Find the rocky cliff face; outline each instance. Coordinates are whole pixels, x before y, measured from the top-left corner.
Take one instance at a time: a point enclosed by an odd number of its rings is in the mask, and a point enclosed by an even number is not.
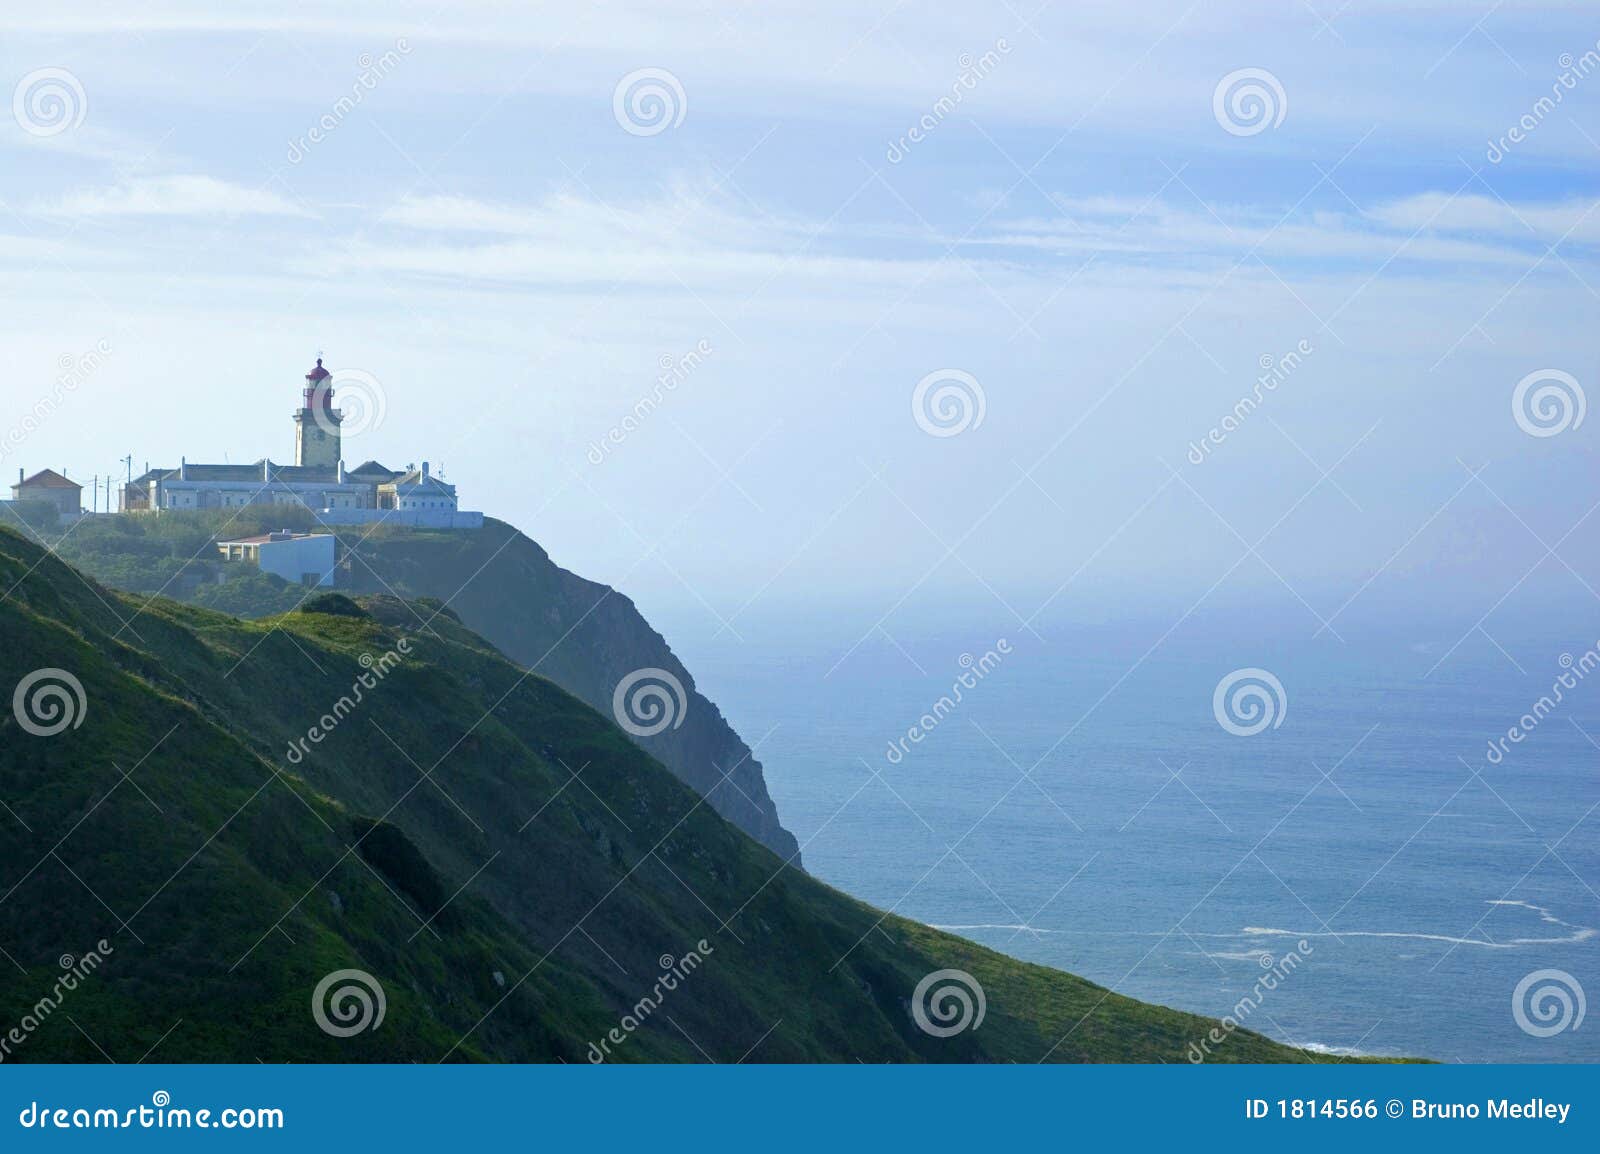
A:
[[[367,539],[351,535],[350,587],[353,591],[439,598],[468,626],[514,660],[550,679],[600,712],[616,718],[638,744],[699,793],[720,814],[795,866],[800,864],[798,843],[781,823],[763,777],[762,765],[712,702],[696,690],[693,677],[627,596],[558,567],[538,544],[503,522],[487,518],[483,529],[471,532],[379,531]]]

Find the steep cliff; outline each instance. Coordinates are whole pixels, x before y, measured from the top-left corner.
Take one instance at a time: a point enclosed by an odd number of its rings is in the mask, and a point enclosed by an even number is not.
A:
[[[350,587],[354,592],[436,598],[507,656],[548,678],[604,715],[624,713],[633,723],[632,739],[708,800],[716,811],[780,856],[800,865],[798,842],[781,824],[764,779],[762,765],[712,702],[696,690],[693,676],[624,594],[558,567],[538,544],[504,522],[486,518],[483,530],[460,532],[382,529],[363,540],[360,532],[342,531],[348,547]],[[624,695],[622,711],[614,709],[616,690],[631,675],[650,670],[664,670],[682,689],[685,698],[677,700],[670,680],[642,675]],[[627,709],[628,701],[641,691],[647,695],[644,715]],[[648,713],[657,706],[666,714]]]

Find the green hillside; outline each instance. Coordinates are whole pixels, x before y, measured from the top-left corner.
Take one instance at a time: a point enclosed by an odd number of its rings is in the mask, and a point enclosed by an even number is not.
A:
[[[694,677],[624,594],[557,566],[536,542],[492,517],[479,530],[422,530],[384,523],[339,529],[339,587],[366,593],[439,600],[513,661],[536,671],[602,712],[608,711],[616,684],[636,669],[667,669],[685,688],[688,704],[675,726],[635,740],[729,820],[783,858],[800,862],[797,842],[782,825],[767,788],[762,765],[713,703],[697,691]],[[163,595],[242,617],[268,616],[293,610],[304,600],[307,591],[248,565],[222,563],[213,542],[217,536],[240,536],[283,527],[327,531],[306,508],[262,507],[87,519],[45,535],[59,556],[100,581],[128,592]]]
[[[45,666],[69,671],[84,688],[79,724],[47,737],[27,732],[9,707],[0,723],[0,1019],[34,1023],[4,1060],[159,1061],[585,1061],[591,1044],[619,1028],[612,1061],[1177,1061],[1217,1023],[1123,998],[1092,984],[871,909],[795,870],[732,825],[602,716],[548,680],[527,674],[437,606],[383,598],[319,597],[291,614],[245,622],[187,604],[122,595],[99,586],[17,534],[0,528],[0,691]],[[339,969],[365,970],[381,983],[387,1005],[381,1024],[350,1037],[331,1037],[312,1017],[312,990]],[[919,980],[941,968],[968,971],[986,995],[982,1024],[945,1038],[919,1029],[910,1004]],[[1241,1030],[1215,1049],[1211,1061],[1308,1061],[1316,1058]],[[38,1003],[57,985],[63,954],[80,958],[102,938],[109,948],[98,968],[41,1016]],[[698,965],[662,993],[656,983],[695,956]]]

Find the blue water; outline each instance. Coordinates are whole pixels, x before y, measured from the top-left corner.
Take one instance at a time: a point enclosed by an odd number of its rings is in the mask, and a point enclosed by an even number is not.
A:
[[[1600,1017],[1540,1038],[1522,1030],[1513,1011],[1513,991],[1527,974],[1548,968],[1566,972],[1587,995],[1600,991],[1600,747],[1600,669],[1592,673],[1498,765],[1486,761],[1486,748],[1551,688],[1563,653],[1578,658],[1596,642],[1593,630],[1515,640],[1471,636],[1446,658],[1460,631],[1338,640],[1258,636],[1215,622],[1168,639],[1140,663],[1159,628],[1085,629],[1010,637],[1012,651],[894,765],[886,754],[962,673],[961,656],[994,649],[994,633],[922,639],[874,637],[846,656],[850,643],[709,643],[688,648],[690,668],[759,753],[782,818],[802,843],[809,871],[851,894],[1021,958],[1070,970],[1131,996],[1221,1017],[1291,950],[1300,966],[1261,1000],[1244,1024],[1279,1040],[1342,1051],[1425,1056],[1447,1061],[1600,1061]],[[1237,737],[1217,723],[1211,698],[1219,679],[1241,666],[1265,667],[1280,679],[1287,700],[1279,726]]]

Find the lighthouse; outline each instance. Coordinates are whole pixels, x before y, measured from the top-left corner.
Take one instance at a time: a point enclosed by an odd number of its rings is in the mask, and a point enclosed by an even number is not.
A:
[[[303,392],[303,407],[294,414],[296,429],[295,465],[302,467],[314,467],[336,470],[342,455],[340,429],[342,414],[333,407],[333,392],[330,373],[323,367],[322,358],[318,357],[314,368],[305,375],[306,386]]]

